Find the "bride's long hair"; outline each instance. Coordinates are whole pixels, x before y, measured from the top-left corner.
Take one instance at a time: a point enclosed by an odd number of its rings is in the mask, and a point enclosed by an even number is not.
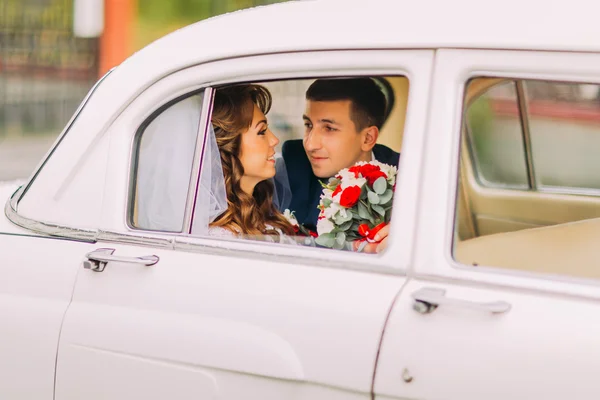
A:
[[[294,230],[290,223],[276,208],[273,203],[274,184],[269,180],[262,181],[255,186],[252,197],[241,189],[240,182],[245,171],[239,158],[241,142],[241,135],[250,128],[252,122],[255,103],[266,116],[270,109],[272,101],[271,93],[263,86],[251,84],[245,84],[223,88],[216,90],[212,115],[212,122],[221,159],[226,188],[228,209],[211,223],[211,227],[223,227],[235,233],[254,235],[269,234],[276,234],[277,232],[266,227],[278,228],[285,234],[293,234]]]

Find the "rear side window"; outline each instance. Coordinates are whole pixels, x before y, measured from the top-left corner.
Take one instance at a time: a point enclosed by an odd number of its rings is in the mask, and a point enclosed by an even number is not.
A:
[[[600,85],[514,79],[497,84],[474,99],[466,106],[466,126],[469,136],[470,148],[478,181],[484,186],[501,186],[519,189],[554,191],[563,192],[567,189],[589,193],[600,190],[600,179],[596,172],[600,166]]]
[[[480,182],[485,185],[507,185],[526,189],[528,183],[525,150],[523,142],[523,133],[520,115],[515,82],[509,81],[495,86],[486,92],[478,96],[467,109],[467,129],[469,129],[474,161]]]
[[[137,159],[133,208],[130,224],[139,229],[170,232],[181,232],[183,228],[184,215],[199,127],[204,94],[199,93],[173,103],[164,108],[138,132]]]

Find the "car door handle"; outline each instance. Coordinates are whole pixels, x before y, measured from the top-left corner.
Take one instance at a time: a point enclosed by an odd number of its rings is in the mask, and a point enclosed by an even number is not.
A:
[[[504,301],[482,302],[478,302],[458,299],[454,299],[446,297],[446,290],[439,288],[422,288],[411,294],[414,300],[413,309],[422,314],[432,313],[438,306],[449,306],[458,307],[487,312],[495,314],[507,312],[511,309],[511,304]]]
[[[105,269],[107,262],[119,262],[136,264],[146,266],[150,266],[155,264],[159,261],[159,257],[155,255],[144,256],[140,257],[135,257],[117,256],[113,255],[115,249],[109,248],[101,248],[86,254],[86,261],[84,261],[84,268],[97,272],[101,272]]]

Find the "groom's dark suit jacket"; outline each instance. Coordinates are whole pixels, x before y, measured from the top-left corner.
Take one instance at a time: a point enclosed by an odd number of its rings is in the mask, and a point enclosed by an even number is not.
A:
[[[303,224],[311,229],[315,230],[319,211],[317,207],[319,204],[322,188],[317,177],[313,173],[312,168],[303,146],[302,140],[288,140],[283,144],[282,153],[285,163],[292,195],[291,203],[289,209],[295,212],[295,216],[300,224]],[[400,154],[383,145],[377,144],[373,149],[374,156],[377,161],[391,165],[398,165],[399,158]],[[320,178],[326,183],[327,179]]]

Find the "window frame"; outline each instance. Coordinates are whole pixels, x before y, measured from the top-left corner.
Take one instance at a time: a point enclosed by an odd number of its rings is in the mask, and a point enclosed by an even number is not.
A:
[[[132,230],[161,233],[178,234],[189,232],[191,229],[191,217],[195,200],[191,190],[192,185],[197,188],[201,166],[202,156],[205,144],[208,117],[212,109],[212,104],[214,88],[206,86],[191,91],[175,98],[162,105],[152,112],[148,118],[139,126],[134,135],[131,166],[129,170],[130,175],[128,187],[126,219],[127,227]],[[190,181],[186,197],[186,202],[182,224],[182,229],[179,231],[171,231],[157,230],[136,226],[134,223],[137,186],[137,175],[139,164],[140,147],[145,130],[153,121],[169,108],[180,102],[201,93],[203,94],[202,105],[192,164],[191,168]]]
[[[111,192],[104,202],[102,223],[95,237],[102,240],[201,253],[212,253],[232,256],[270,258],[289,264],[308,263],[315,266],[339,268],[397,275],[407,275],[413,244],[412,232],[416,223],[417,191],[424,138],[419,134],[425,127],[431,73],[435,54],[433,50],[414,49],[400,50],[370,50],[343,50],[278,53],[219,60],[191,66],[167,75],[146,88],[124,112],[111,129],[110,138],[110,164],[104,191]],[[411,80],[404,133],[409,139],[403,145],[398,188],[406,190],[394,218],[403,222],[392,226],[390,237],[395,237],[386,251],[377,255],[364,254],[281,244],[274,246],[266,242],[192,236],[184,232],[174,233],[133,229],[126,224],[129,208],[126,201],[131,179],[133,146],[133,136],[139,127],[161,104],[197,89],[249,82],[343,76],[404,76]]]

